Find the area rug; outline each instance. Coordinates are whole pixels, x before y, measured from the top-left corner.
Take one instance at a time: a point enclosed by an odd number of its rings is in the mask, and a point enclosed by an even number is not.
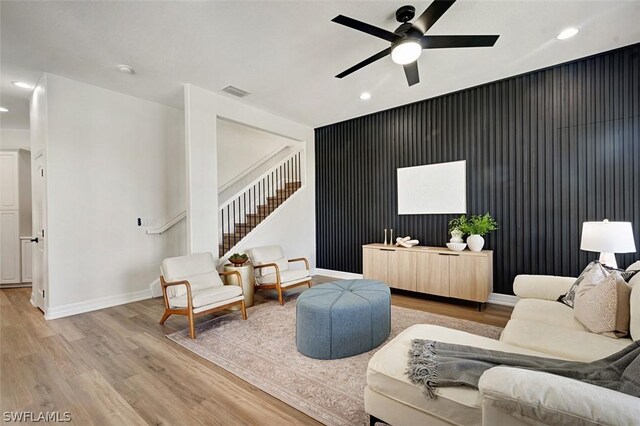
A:
[[[369,423],[364,408],[363,392],[366,385],[366,372],[368,362],[378,348],[357,356],[336,360],[317,360],[309,358],[297,352],[295,341],[295,322],[296,302],[290,298],[283,307],[274,302],[265,303],[248,309],[248,320],[243,321],[238,311],[197,325],[197,339],[189,339],[187,329],[168,335],[170,339],[313,418],[327,425],[360,425]],[[444,326],[495,339],[499,337],[502,328],[399,307],[392,306],[392,328],[389,340],[411,325],[424,323]]]

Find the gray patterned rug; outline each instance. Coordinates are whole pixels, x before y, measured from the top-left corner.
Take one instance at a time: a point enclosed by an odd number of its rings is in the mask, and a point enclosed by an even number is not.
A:
[[[357,356],[336,360],[317,360],[309,358],[297,352],[295,341],[295,299],[290,297],[283,307],[274,302],[268,302],[248,309],[248,320],[243,321],[239,312],[234,312],[197,325],[197,339],[189,339],[187,329],[168,335],[170,339],[293,407],[327,425],[347,425],[368,424],[368,419],[364,410],[363,390],[366,385],[366,371],[368,362],[377,349]],[[411,325],[425,323],[443,326],[497,339],[502,328],[399,307],[392,306],[392,328],[389,340]]]

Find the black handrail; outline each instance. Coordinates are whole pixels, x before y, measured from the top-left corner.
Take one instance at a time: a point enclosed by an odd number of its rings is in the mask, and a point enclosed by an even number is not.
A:
[[[221,232],[220,257],[227,253],[254,228],[280,206],[285,200],[302,186],[301,176],[301,150],[280,164],[243,192],[239,194],[221,210]],[[237,230],[241,226],[241,231]]]

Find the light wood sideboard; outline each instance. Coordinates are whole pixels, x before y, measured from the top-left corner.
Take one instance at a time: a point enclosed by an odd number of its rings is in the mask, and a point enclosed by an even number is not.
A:
[[[480,252],[472,252],[467,250],[460,252],[451,251],[447,248],[419,246],[407,248],[381,244],[369,244],[363,246],[363,278],[382,281],[394,288],[435,295],[485,303],[493,289],[493,253],[489,250],[484,250]]]

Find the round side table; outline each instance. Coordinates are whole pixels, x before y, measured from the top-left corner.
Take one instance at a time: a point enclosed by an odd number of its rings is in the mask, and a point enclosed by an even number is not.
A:
[[[240,273],[242,281],[242,284],[246,307],[250,307],[254,305],[254,270],[251,264],[247,263],[241,266],[235,266],[232,264],[228,264],[224,265],[224,271],[236,271]],[[238,285],[237,276],[233,275],[225,277],[226,284]]]

